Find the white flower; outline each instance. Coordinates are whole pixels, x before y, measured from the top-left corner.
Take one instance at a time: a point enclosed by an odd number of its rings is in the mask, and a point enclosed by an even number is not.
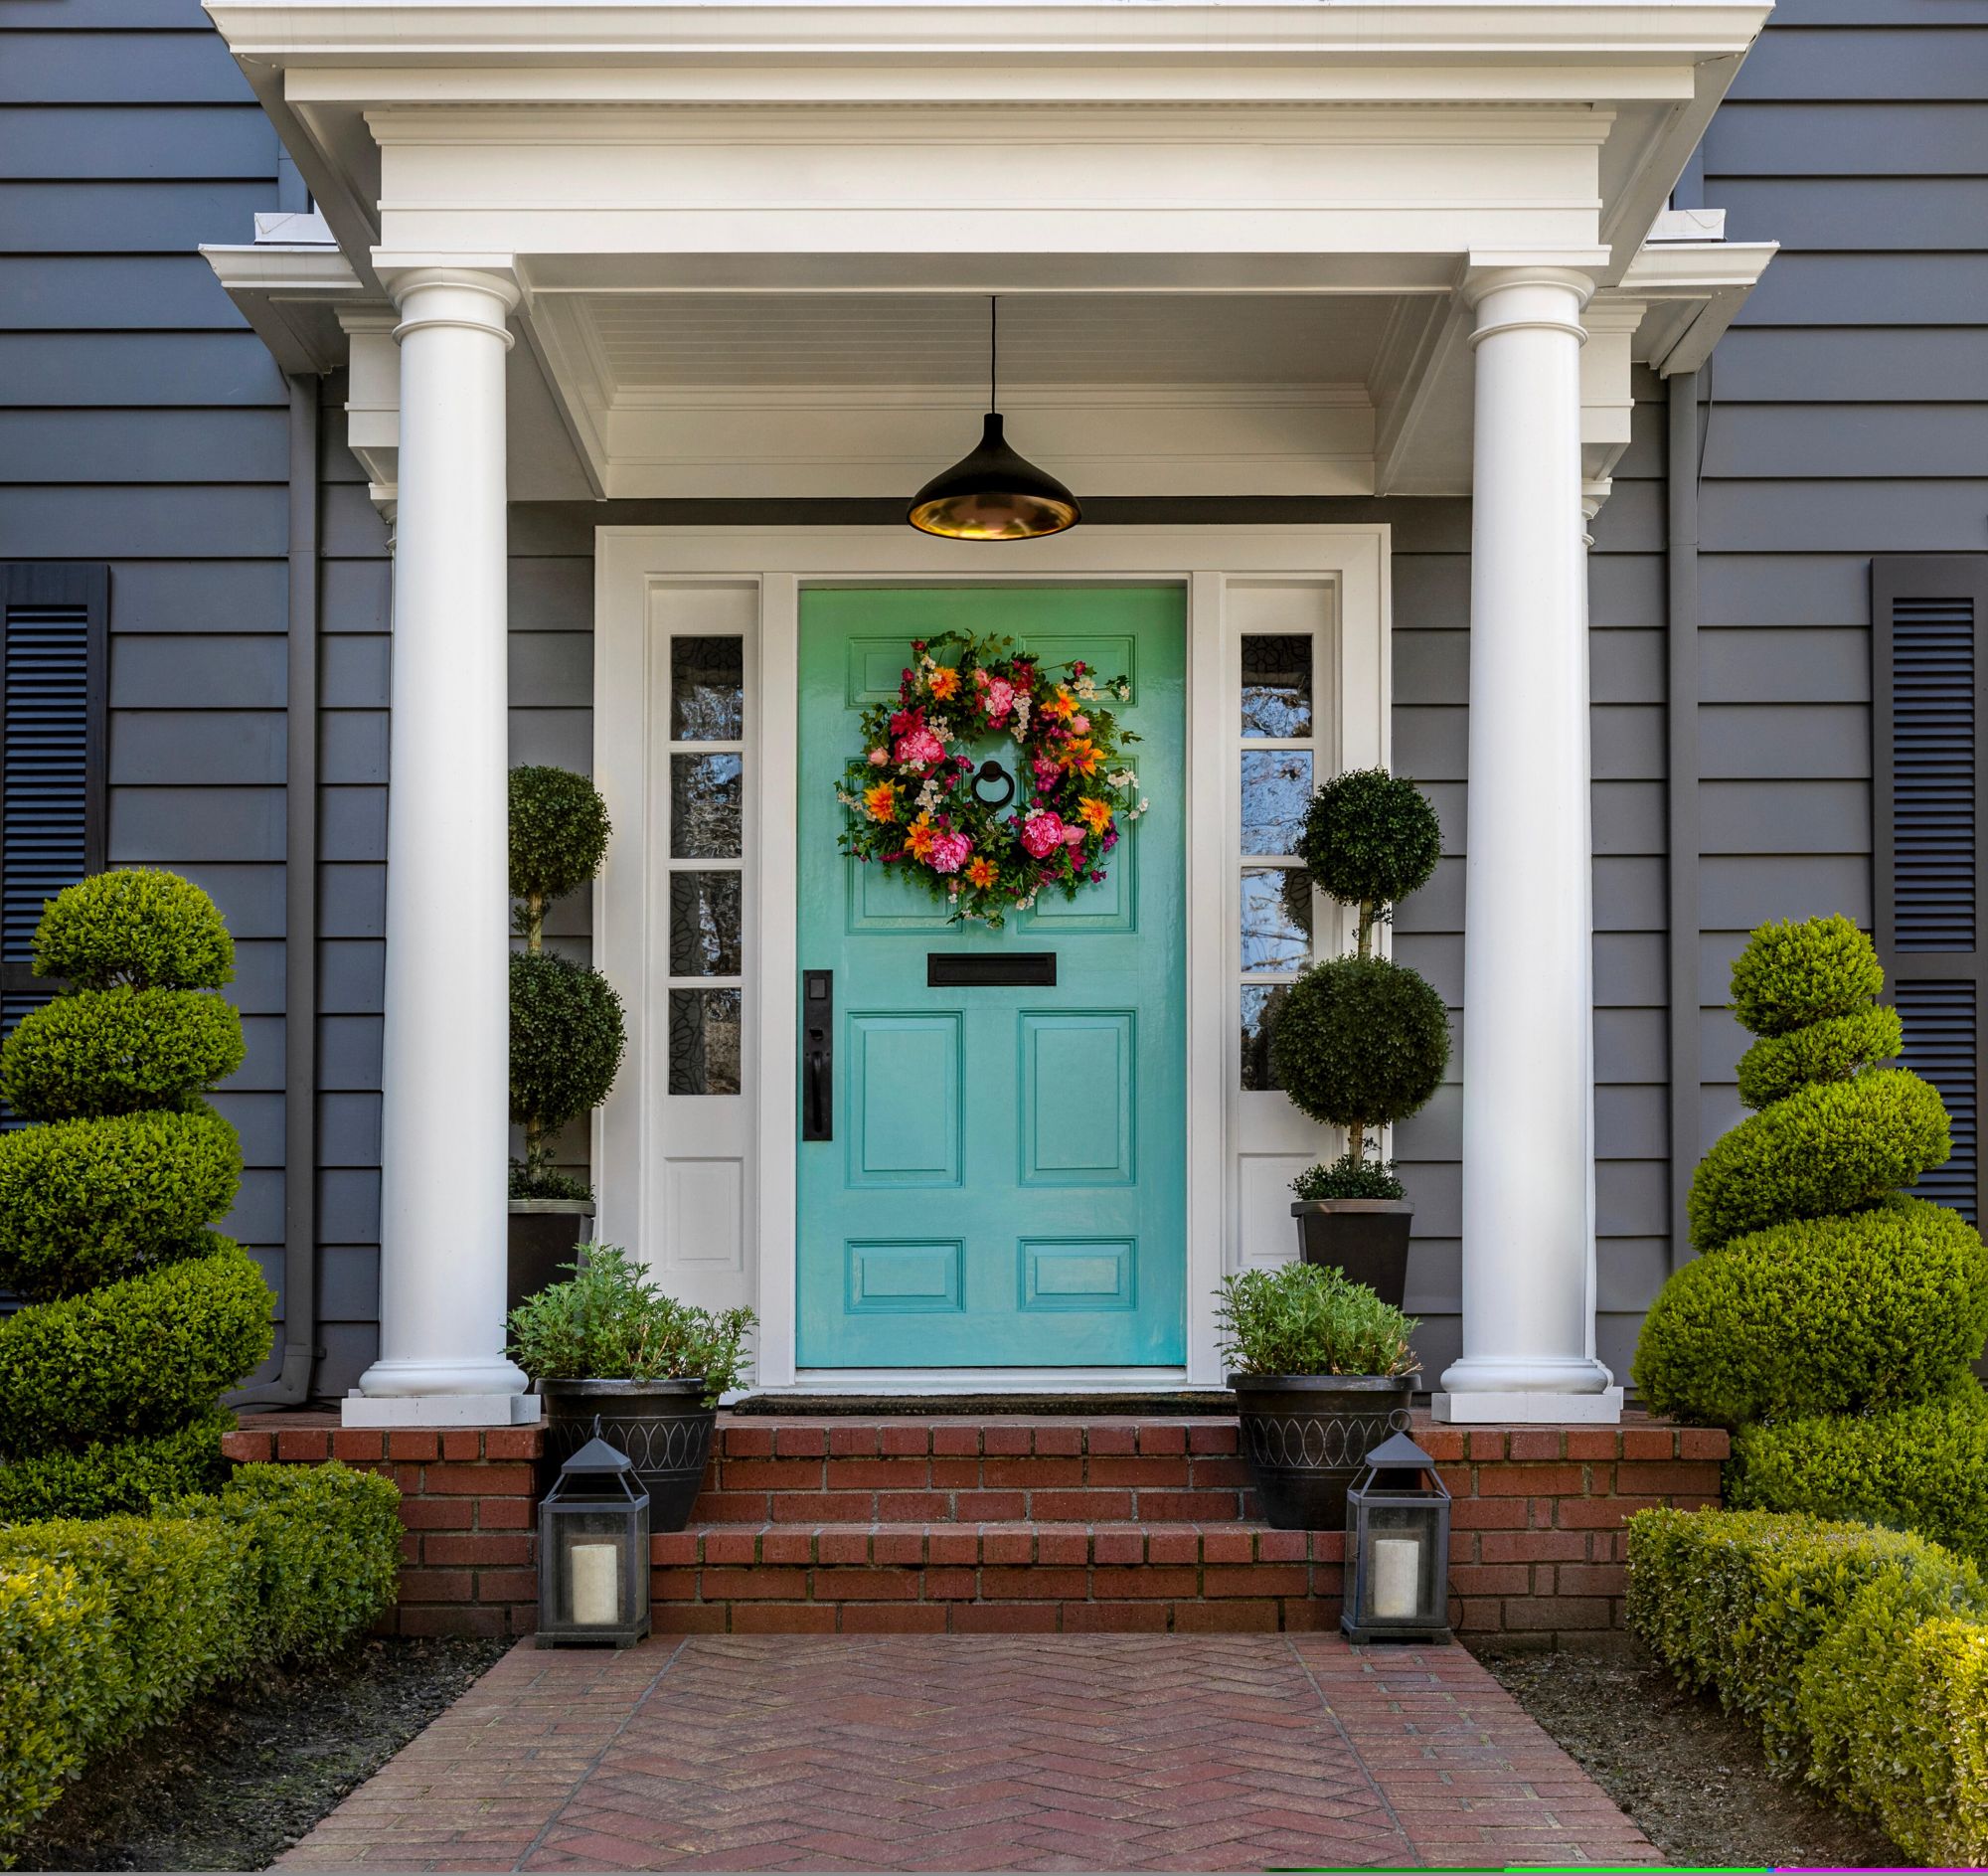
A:
[[[1137,811],[1142,815],[1148,811],[1150,806],[1150,802],[1148,798],[1142,796],[1139,801]]]
[[[1128,684],[1121,684],[1116,687],[1116,694],[1121,701],[1129,701],[1131,691]]]

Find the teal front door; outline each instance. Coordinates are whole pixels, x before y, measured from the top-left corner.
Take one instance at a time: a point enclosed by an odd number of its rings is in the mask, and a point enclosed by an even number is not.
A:
[[[800,615],[799,963],[805,1028],[811,987],[828,993],[832,1050],[815,1086],[832,1137],[808,1107],[807,1061],[798,1112],[798,1362],[806,1368],[1181,1365],[1185,1358],[1185,971],[1183,839],[1185,597],[1179,588],[1002,588],[804,591]],[[862,709],[895,693],[912,641],[951,631],[1006,635],[1049,667],[1073,660],[1131,679],[1131,700],[1115,707],[1150,809],[1126,831],[1105,878],[1070,902],[1050,893],[999,931],[955,924],[917,887],[837,851],[845,814],[835,784],[860,744]],[[969,753],[1013,766],[1015,744],[997,735]],[[931,986],[930,976],[1032,976],[1036,981]]]

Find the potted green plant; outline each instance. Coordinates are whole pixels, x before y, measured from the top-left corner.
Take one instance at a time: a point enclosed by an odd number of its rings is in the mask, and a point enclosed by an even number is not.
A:
[[[1339,1529],[1344,1525],[1347,1490],[1370,1450],[1392,1433],[1406,1431],[1418,1365],[1408,1341],[1414,1321],[1334,1268],[1295,1263],[1232,1275],[1220,1285],[1217,1311],[1228,1384],[1238,1399],[1242,1451],[1251,1468],[1261,1515],[1277,1529]]]
[[[600,867],[611,828],[604,803],[588,777],[554,767],[528,766],[511,769],[509,805],[509,886],[515,903],[514,930],[525,945],[510,960],[510,1097],[513,1121],[524,1129],[524,1156],[511,1162],[507,1307],[513,1307],[554,1280],[580,1241],[590,1236],[595,1199],[588,1183],[559,1169],[554,1156],[558,1129],[600,1105],[611,1088],[625,1045],[623,1010],[616,992],[600,972],[545,947],[545,921],[551,904],[591,882]]]
[[[1397,1307],[1404,1301],[1412,1208],[1393,1164],[1378,1157],[1378,1129],[1409,1117],[1426,1104],[1441,1082],[1451,1050],[1447,1012],[1439,994],[1415,971],[1380,954],[1374,940],[1398,902],[1427,881],[1439,856],[1440,832],[1434,809],[1411,780],[1375,769],[1341,773],[1317,791],[1297,847],[1310,879],[1329,897],[1356,909],[1356,950],[1309,967],[1288,990],[1272,1033],[1269,1052],[1277,1080],[1295,1106],[1313,1120],[1345,1129],[1348,1146],[1340,1158],[1308,1168],[1292,1183],[1301,1254],[1306,1263],[1337,1268]]]
[[[652,1529],[672,1532],[686,1527],[708,1461],[718,1401],[739,1382],[754,1313],[743,1307],[716,1313],[667,1297],[619,1246],[581,1245],[565,1280],[551,1283],[510,1312],[509,1327],[514,1358],[532,1378],[547,1405],[547,1467],[554,1470],[597,1433],[629,1456],[650,1495]]]

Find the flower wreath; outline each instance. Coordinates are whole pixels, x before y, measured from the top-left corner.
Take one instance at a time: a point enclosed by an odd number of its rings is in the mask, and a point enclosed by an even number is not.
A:
[[[851,760],[836,792],[852,814],[838,845],[860,860],[902,869],[947,907],[950,921],[979,921],[998,929],[1009,911],[1027,911],[1046,887],[1074,900],[1080,886],[1105,879],[1104,859],[1148,805],[1120,752],[1137,734],[1119,730],[1101,698],[1130,699],[1127,679],[1098,680],[1080,660],[1049,669],[1005,638],[950,634],[929,642],[913,639],[895,704],[874,704],[861,718],[866,754]],[[1018,748],[1014,776],[991,761],[978,767],[967,751],[989,734],[1006,735]],[[990,801],[981,789],[1007,789]]]

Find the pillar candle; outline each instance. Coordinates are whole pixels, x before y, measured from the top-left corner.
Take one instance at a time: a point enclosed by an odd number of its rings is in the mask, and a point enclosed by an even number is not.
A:
[[[1370,1609],[1376,1618],[1398,1620],[1410,1618],[1416,1614],[1422,1543],[1418,1536],[1377,1536],[1373,1542],[1374,1583]]]
[[[619,1574],[619,1546],[611,1541],[575,1543],[568,1552],[574,1621],[585,1625],[609,1625],[620,1619]]]

